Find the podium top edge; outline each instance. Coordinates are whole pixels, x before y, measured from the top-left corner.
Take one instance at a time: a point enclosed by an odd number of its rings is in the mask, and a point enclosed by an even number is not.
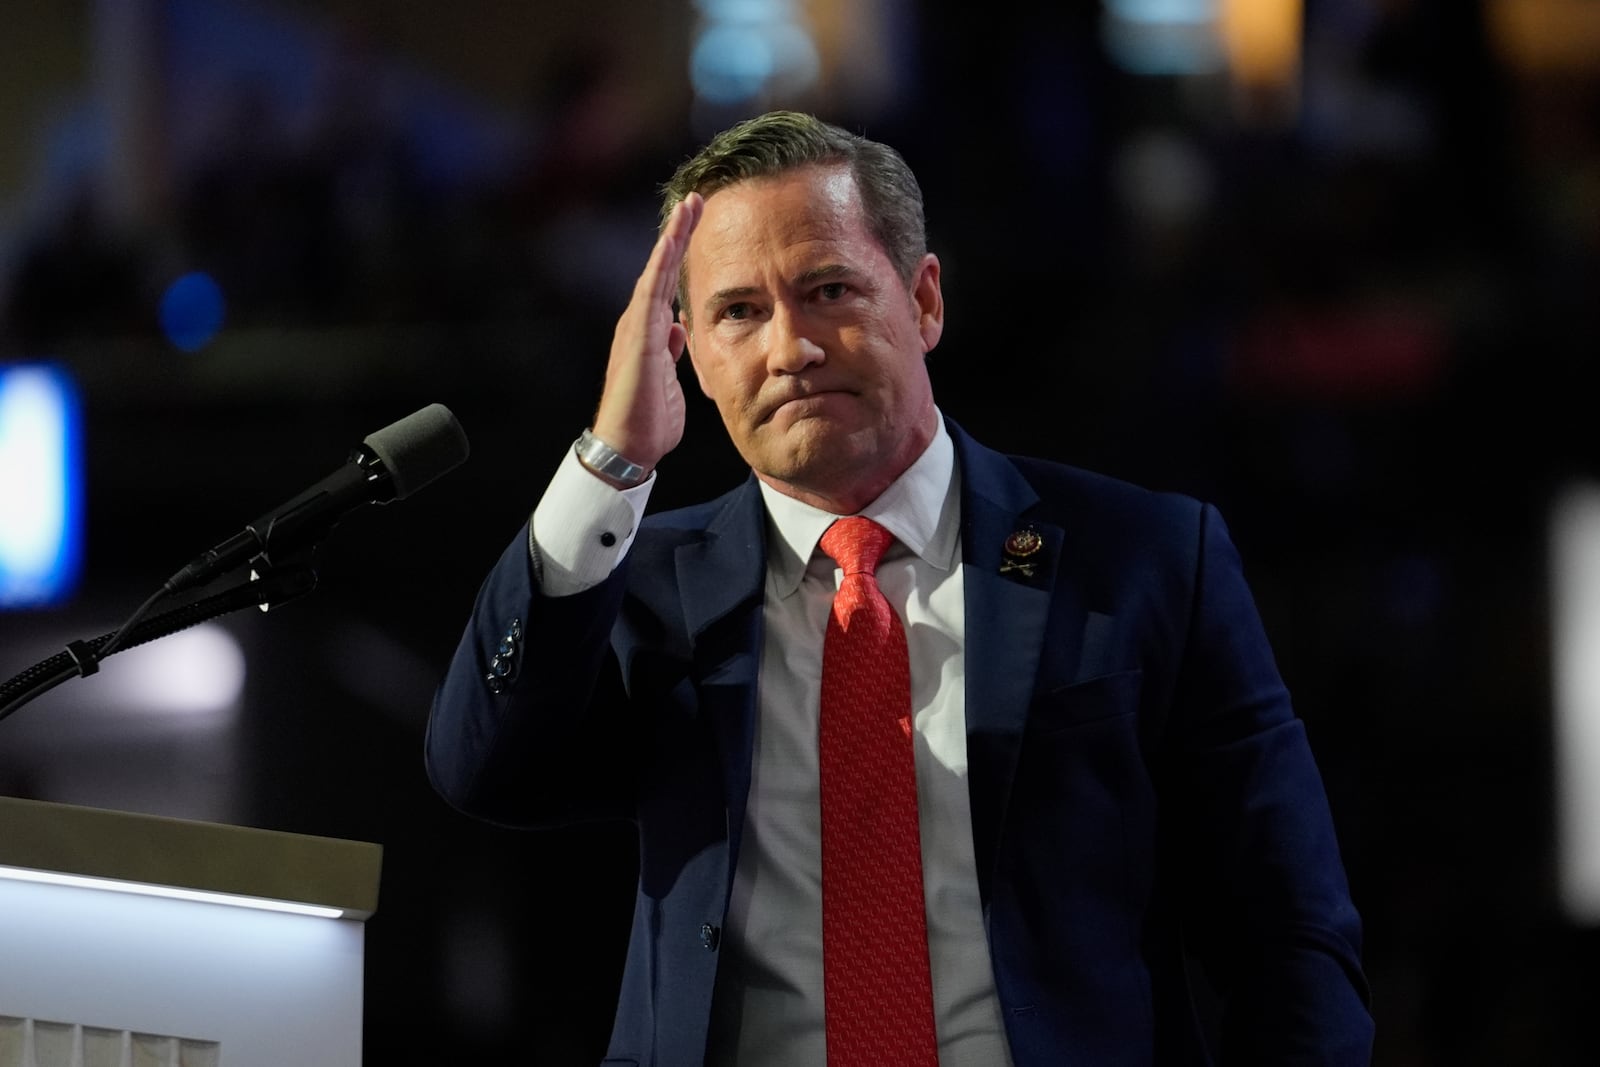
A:
[[[349,918],[367,918],[377,909],[382,846],[366,842],[0,796],[0,865],[79,876],[339,908]]]

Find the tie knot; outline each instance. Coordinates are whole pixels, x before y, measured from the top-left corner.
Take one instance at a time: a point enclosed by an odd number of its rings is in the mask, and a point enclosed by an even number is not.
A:
[[[819,539],[822,551],[839,564],[846,574],[874,573],[880,558],[895,538],[889,531],[870,519],[856,516],[836,520]]]

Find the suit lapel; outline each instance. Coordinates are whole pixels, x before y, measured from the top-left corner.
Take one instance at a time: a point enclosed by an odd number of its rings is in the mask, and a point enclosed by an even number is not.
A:
[[[978,444],[951,423],[961,474],[965,620],[966,727],[970,801],[979,889],[984,907],[988,908],[998,845],[1040,661],[1063,538],[1060,526],[1030,519],[1029,514],[1040,498],[1007,458]],[[1038,546],[1030,551],[1029,534],[1038,537]],[[1075,655],[1075,649],[1060,649],[1051,654]]]
[[[729,884],[737,863],[750,781],[758,680],[762,643],[762,601],[766,563],[764,512],[757,484],[753,478],[729,496],[707,526],[702,539],[679,547],[675,555],[678,587],[693,658],[691,671],[700,696],[702,714],[707,716],[716,739],[727,806],[727,833],[729,844]]]

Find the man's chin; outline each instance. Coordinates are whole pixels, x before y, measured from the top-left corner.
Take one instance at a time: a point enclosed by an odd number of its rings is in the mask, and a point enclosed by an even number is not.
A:
[[[752,468],[775,479],[796,484],[833,481],[840,473],[855,469],[871,435],[867,429],[843,419],[822,415],[812,415],[796,419],[776,433],[769,433],[753,455],[746,457]]]

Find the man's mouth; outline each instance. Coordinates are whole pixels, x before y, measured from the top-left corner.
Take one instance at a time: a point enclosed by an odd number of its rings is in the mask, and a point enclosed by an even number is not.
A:
[[[847,393],[847,389],[828,389],[811,390],[775,400],[767,409],[763,422],[769,421],[781,411],[798,405],[802,412],[808,407],[831,396]]]

